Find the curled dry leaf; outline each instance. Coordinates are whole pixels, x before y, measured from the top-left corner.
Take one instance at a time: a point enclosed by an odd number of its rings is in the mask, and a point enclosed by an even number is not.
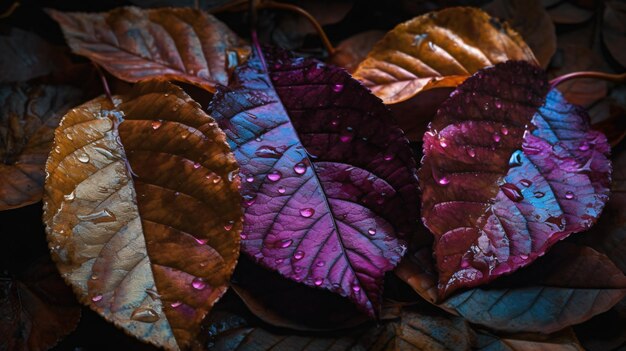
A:
[[[131,82],[136,82],[147,79],[161,77],[193,84],[210,91],[214,91],[216,84],[228,84],[228,73],[246,54],[247,50],[240,39],[226,26],[211,15],[200,11],[188,8],[168,8],[144,10],[133,7],[126,7],[113,10],[107,13],[65,13],[49,9],[49,14],[60,24],[68,44],[74,53],[85,56],[97,63],[119,79]]]
[[[543,254],[555,243],[571,234],[587,229],[595,223],[608,199],[611,165],[607,158],[610,148],[604,135],[590,129],[587,115],[582,109],[566,102],[558,91],[550,89],[544,73],[527,63],[511,61],[482,70],[466,81],[443,103],[424,138],[424,156],[419,174],[422,193],[422,213],[424,223],[435,236],[434,253],[439,274],[439,291],[441,298],[459,287],[472,287],[491,281],[530,263]]]
[[[0,350],[23,351],[48,350],[64,337],[75,329],[80,317],[80,307],[73,297],[71,290],[62,280],[49,258],[45,257],[37,261],[15,278],[5,276],[0,272],[0,328]]]
[[[500,330],[510,332],[529,332],[552,333],[572,325],[584,322],[594,316],[610,309],[626,295],[626,277],[607,256],[588,247],[565,243],[559,243],[548,255],[529,267],[484,289],[473,289],[451,297],[442,304],[446,307],[453,309],[470,322],[483,325],[493,330]]]
[[[495,0],[483,7],[484,10],[491,15],[507,21],[513,29],[517,31],[532,50],[535,56],[542,67],[547,67],[557,48],[557,39],[554,25],[549,15],[543,6],[541,0]]]
[[[54,136],[54,130],[65,112],[80,101],[83,95],[78,89],[68,86],[59,86],[43,85],[33,86],[26,84],[15,85],[3,84],[0,88],[0,178],[0,211],[20,207],[40,201],[42,197],[45,174],[44,167]]]
[[[506,24],[475,8],[465,7],[456,7],[420,16],[399,25],[385,35],[383,39],[377,43],[367,57],[359,66],[354,74],[355,78],[359,79],[387,104],[397,103],[411,98],[423,90],[438,87],[455,87],[470,75],[482,68],[508,60],[525,60],[533,63],[537,62],[533,53],[520,36]]]
[[[391,125],[389,112],[380,101],[342,69],[310,59],[294,58],[283,52],[269,52],[262,61],[256,54],[235,71],[233,83],[227,88],[219,89],[209,109],[224,130],[242,168],[242,192],[246,209],[242,250],[262,265],[298,282],[332,291],[350,299],[370,315],[375,315],[380,305],[384,273],[394,268],[405,251],[397,238],[415,232],[417,213],[417,184],[412,152],[401,130]]]
[[[102,96],[70,111],[55,132],[54,148],[46,165],[47,176],[44,219],[53,256],[62,275],[73,288],[79,300],[128,333],[144,341],[173,350],[187,347],[194,339],[201,321],[225,291],[239,253],[239,234],[242,224],[236,162],[219,127],[179,88],[164,81],[150,81],[138,84],[126,95],[114,97],[115,105]]]
[[[61,51],[46,42],[34,33],[27,32],[17,28],[12,28],[7,36],[0,36],[0,51],[3,53],[0,56],[0,82],[23,82],[37,77],[46,75],[51,73],[66,65],[68,60]]]

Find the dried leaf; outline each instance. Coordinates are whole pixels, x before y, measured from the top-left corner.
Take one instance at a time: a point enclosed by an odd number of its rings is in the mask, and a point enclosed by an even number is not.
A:
[[[59,270],[82,302],[128,333],[142,340],[167,349],[176,350],[187,347],[194,339],[202,319],[225,291],[239,254],[239,233],[242,225],[236,163],[223,134],[211,118],[179,88],[167,82],[153,80],[136,85],[128,94],[114,98],[115,106],[103,96],[71,110],[63,119],[55,134],[55,148],[46,165],[47,172],[44,220],[47,225],[48,241]]]
[[[126,7],[113,10],[107,13],[65,13],[49,9],[49,14],[60,24],[69,45],[74,53],[85,56],[99,64],[119,79],[131,82],[135,82],[157,77],[163,77],[196,85],[209,91],[214,91],[216,84],[228,84],[228,69],[237,65],[241,55],[246,51],[241,40],[227,27],[213,16],[200,11],[188,8],[170,8],[143,10],[133,7]]]
[[[626,296],[626,277],[611,261],[608,257],[588,247],[564,243],[554,247],[550,254],[538,261],[527,269],[500,281],[489,289],[473,289],[454,296],[444,302],[444,306],[455,310],[472,323],[483,325],[492,329],[513,332],[531,332],[552,333],[571,325],[583,322],[598,314],[608,310]]]
[[[385,32],[378,30],[371,30],[369,31],[363,32],[350,37],[340,42],[335,48],[335,52],[329,57],[328,62],[344,68],[349,72],[352,73],[356,70],[357,66],[367,57],[367,55],[373,47],[385,34]]]
[[[26,84],[14,85],[2,84],[0,88],[0,107],[2,111],[0,115],[0,188],[0,211],[21,207],[40,201],[42,197],[45,173],[44,166],[54,138],[54,130],[65,112],[80,101],[83,95],[78,89],[68,86],[61,86],[41,85],[33,86]]]
[[[475,350],[486,351],[581,351],[585,350],[579,343],[571,329],[563,329],[565,330],[550,335],[540,334],[528,334],[530,333],[508,335],[499,337],[487,332],[478,333]]]
[[[80,317],[80,307],[75,300],[70,289],[64,283],[49,258],[45,257],[35,262],[16,278],[8,277],[0,273],[0,328],[0,350],[22,351],[46,350],[54,346],[57,342],[75,329]]]
[[[34,78],[49,74],[68,64],[68,59],[63,55],[61,51],[46,42],[34,33],[24,31],[18,28],[12,28],[7,36],[0,36],[0,66],[0,83],[11,82],[24,82]]]
[[[266,66],[256,55],[236,70],[232,86],[219,90],[209,109],[227,135],[236,157],[242,166],[242,192],[245,202],[245,226],[241,249],[262,265],[298,282],[332,291],[350,299],[372,316],[379,310],[384,273],[396,266],[405,249],[396,238],[415,231],[417,214],[417,186],[412,153],[401,131],[390,123],[389,113],[385,106],[342,69],[309,59],[292,58],[282,51],[265,54]]]
[[[554,25],[548,13],[544,8],[540,0],[495,0],[482,8],[491,15],[507,21],[513,29],[517,31],[532,50],[535,56],[542,67],[547,67],[557,48],[557,40]]]
[[[612,56],[622,67],[626,68],[626,50],[623,49],[626,45],[626,4],[620,1],[607,1],[604,12],[602,34],[603,42]]]
[[[609,146],[604,134],[590,129],[586,112],[566,102],[558,91],[549,88],[545,76],[539,69],[521,61],[511,61],[480,71],[461,85],[441,107],[424,138],[424,155],[419,175],[422,192],[422,212],[424,223],[435,236],[434,253],[439,274],[439,294],[444,297],[457,288],[477,286],[527,265],[543,254],[555,243],[571,234],[588,229],[598,218],[608,198],[610,177]]]
[[[455,87],[470,75],[484,67],[508,60],[526,60],[533,63],[537,62],[533,53],[518,34],[503,23],[476,8],[460,7],[445,9],[441,11],[420,16],[399,25],[385,35],[383,39],[377,43],[366,59],[361,63],[354,74],[355,78],[359,79],[387,104],[397,103],[411,98],[421,91],[436,87]]]
[[[590,10],[582,8],[573,4],[568,1],[564,1],[556,6],[549,9],[548,13],[553,22],[560,24],[576,24],[580,23],[585,22],[592,18],[594,14],[594,12]]]

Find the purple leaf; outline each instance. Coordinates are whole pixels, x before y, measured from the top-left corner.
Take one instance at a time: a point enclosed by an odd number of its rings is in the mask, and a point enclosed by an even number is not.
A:
[[[529,264],[544,253],[556,242],[571,234],[589,228],[598,218],[608,197],[610,177],[609,146],[604,134],[589,129],[588,117],[583,110],[566,102],[558,91],[549,88],[545,75],[540,69],[523,62],[507,62],[478,72],[458,87],[442,105],[424,137],[424,156],[419,174],[423,195],[422,199],[423,221],[435,237],[434,248],[439,276],[439,294],[444,297],[457,288],[477,286]]]
[[[401,130],[391,124],[390,112],[380,101],[342,69],[310,59],[294,58],[283,52],[271,52],[265,55],[266,64],[254,55],[234,72],[234,80],[229,87],[219,89],[208,110],[224,130],[241,168],[245,215],[245,222],[242,250],[261,264],[295,281],[330,290],[350,299],[371,315],[375,315],[380,305],[384,273],[394,268],[405,250],[398,239],[414,231],[418,214],[418,194],[414,159],[408,143]]]

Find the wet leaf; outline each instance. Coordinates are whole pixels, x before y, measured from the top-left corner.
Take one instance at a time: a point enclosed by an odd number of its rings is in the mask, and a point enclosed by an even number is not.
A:
[[[0,350],[22,351],[46,350],[54,346],[57,342],[75,329],[80,317],[80,307],[75,300],[69,287],[65,285],[49,258],[47,257],[38,260],[15,278],[0,273],[0,324]]]
[[[12,28],[7,36],[0,36],[0,49],[2,53],[0,56],[0,82],[22,82],[52,73],[67,64],[67,58],[62,54],[61,50],[54,47],[46,42],[34,33],[24,31],[18,28]]]
[[[83,95],[78,89],[68,86],[36,85],[23,84],[16,85],[4,84],[0,86],[0,165],[0,211],[24,206],[40,201],[42,197],[45,173],[44,169],[46,160],[51,148],[55,129],[64,113],[82,99]]]
[[[380,306],[383,275],[398,263],[405,249],[396,238],[415,231],[417,214],[417,187],[412,153],[401,131],[390,123],[390,115],[385,106],[342,69],[309,59],[293,58],[282,52],[271,52],[265,56],[266,67],[256,56],[235,71],[233,82],[229,88],[219,89],[209,109],[225,132],[242,168],[242,194],[244,198],[245,224],[241,249],[262,265],[298,282],[332,291],[350,299],[372,316]]]
[[[626,67],[626,50],[623,49],[626,45],[626,4],[619,1],[607,1],[605,7],[603,20],[602,34],[603,42],[612,56],[622,67]]]
[[[175,350],[186,347],[193,341],[202,320],[215,302],[225,291],[239,254],[239,234],[242,226],[236,162],[219,127],[181,89],[167,82],[153,80],[135,85],[129,93],[115,98],[115,106],[103,96],[74,109],[65,116],[55,134],[55,148],[46,165],[47,172],[44,220],[47,226],[48,241],[57,266],[80,300],[112,323],[139,339],[167,349]]]
[[[535,56],[519,35],[506,24],[501,22],[476,8],[461,7],[445,9],[441,11],[420,16],[399,25],[385,35],[383,39],[377,43],[367,57],[359,66],[354,74],[359,79],[387,104],[397,103],[411,98],[421,91],[436,87],[455,87],[470,75],[482,68],[511,59],[536,62]]]
[[[506,21],[516,31],[521,35],[524,40],[532,50],[535,56],[542,67],[547,67],[557,48],[557,40],[554,25],[548,13],[543,6],[541,0],[495,0],[482,8],[491,15]]]
[[[65,13],[49,9],[49,14],[60,24],[68,44],[76,54],[85,56],[99,64],[116,77],[122,80],[133,82],[159,77],[180,81],[196,85],[210,91],[214,91],[217,84],[228,84],[228,69],[237,65],[241,55],[245,54],[242,41],[227,27],[213,16],[200,11],[188,8],[167,8],[148,10],[143,10],[133,7],[125,7],[113,10],[107,13]]]
[[[549,255],[519,273],[503,279],[490,287],[469,290],[454,296],[444,302],[444,306],[454,309],[470,322],[488,327],[494,330],[513,332],[531,332],[552,333],[571,325],[583,322],[598,314],[608,310],[626,296],[626,277],[612,262],[608,257],[588,247],[564,243],[555,246]]]
[[[566,102],[558,91],[549,88],[544,74],[538,69],[524,62],[508,62],[481,71],[462,84],[440,108],[424,138],[424,155],[419,175],[422,192],[422,214],[424,223],[435,236],[434,253],[439,274],[439,294],[443,297],[459,287],[473,287],[487,282],[527,265],[543,254],[555,243],[571,234],[588,229],[596,222],[608,198],[610,177],[609,147],[605,135],[590,129],[587,114],[581,109]]]

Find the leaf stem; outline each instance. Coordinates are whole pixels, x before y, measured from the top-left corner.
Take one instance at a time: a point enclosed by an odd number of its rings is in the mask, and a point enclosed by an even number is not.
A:
[[[107,97],[112,104],[115,105],[106,77],[99,65],[92,61],[92,63],[96,69],[101,80],[103,87],[103,89]]]
[[[326,34],[322,27],[316,19],[309,13],[305,10],[297,6],[290,4],[276,2],[269,0],[260,2],[257,8],[264,9],[274,9],[285,10],[297,13],[305,17],[316,30],[321,40],[323,45],[327,51],[330,56],[334,53],[335,49]]]
[[[618,74],[612,74],[603,72],[587,71],[582,71],[580,72],[575,72],[566,74],[555,78],[550,81],[551,88],[554,88],[562,83],[573,79],[580,78],[592,78],[605,80],[614,82],[618,83],[622,83],[626,82],[626,73]]]

